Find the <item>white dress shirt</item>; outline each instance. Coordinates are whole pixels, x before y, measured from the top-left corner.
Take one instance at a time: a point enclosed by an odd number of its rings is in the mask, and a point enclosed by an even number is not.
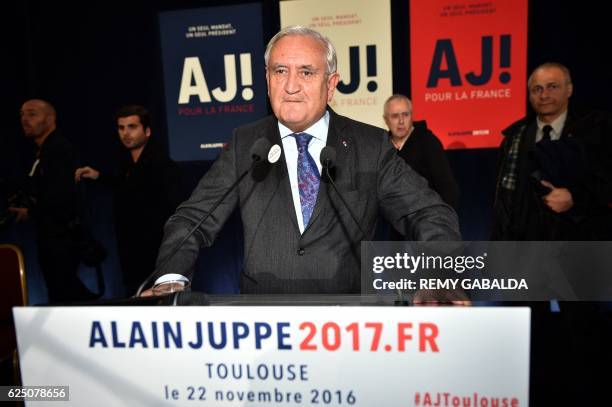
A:
[[[553,121],[550,125],[552,128],[550,135],[551,140],[559,140],[561,136],[563,129],[567,116],[567,110]],[[544,123],[537,117],[537,126],[538,128],[536,134],[536,142],[539,142],[543,137],[543,128],[549,123]]]

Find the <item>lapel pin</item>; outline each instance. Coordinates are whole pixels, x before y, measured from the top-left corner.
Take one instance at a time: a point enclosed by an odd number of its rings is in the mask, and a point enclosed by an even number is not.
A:
[[[281,148],[277,143],[270,148],[268,155],[268,161],[273,164],[277,162],[280,157],[282,152]]]
[[[342,140],[341,142],[344,147],[347,148],[348,148],[348,144],[346,140]]]

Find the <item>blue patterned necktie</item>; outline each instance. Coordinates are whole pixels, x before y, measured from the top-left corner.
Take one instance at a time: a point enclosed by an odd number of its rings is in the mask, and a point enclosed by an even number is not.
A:
[[[320,183],[320,174],[313,158],[308,151],[308,146],[313,136],[306,133],[296,133],[292,135],[296,138],[298,153],[297,169],[298,177],[298,184],[302,213],[304,228],[307,227],[315,206]]]

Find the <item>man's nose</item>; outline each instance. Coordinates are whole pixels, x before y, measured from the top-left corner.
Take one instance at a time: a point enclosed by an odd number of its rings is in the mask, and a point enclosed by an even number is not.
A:
[[[548,99],[550,97],[551,93],[550,89],[544,88],[541,93],[540,95],[540,99]]]
[[[285,92],[290,94],[294,94],[300,91],[301,87],[301,84],[298,77],[297,73],[293,72],[289,72],[287,76],[286,80],[284,84],[284,88]]]

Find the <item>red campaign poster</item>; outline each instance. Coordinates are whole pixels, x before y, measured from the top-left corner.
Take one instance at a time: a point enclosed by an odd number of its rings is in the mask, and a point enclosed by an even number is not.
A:
[[[415,120],[427,120],[428,125],[447,149],[478,148],[498,147],[501,141],[501,131],[510,124],[524,116],[526,99],[527,19],[527,0],[471,1],[427,0],[412,0],[410,4],[412,99]]]

